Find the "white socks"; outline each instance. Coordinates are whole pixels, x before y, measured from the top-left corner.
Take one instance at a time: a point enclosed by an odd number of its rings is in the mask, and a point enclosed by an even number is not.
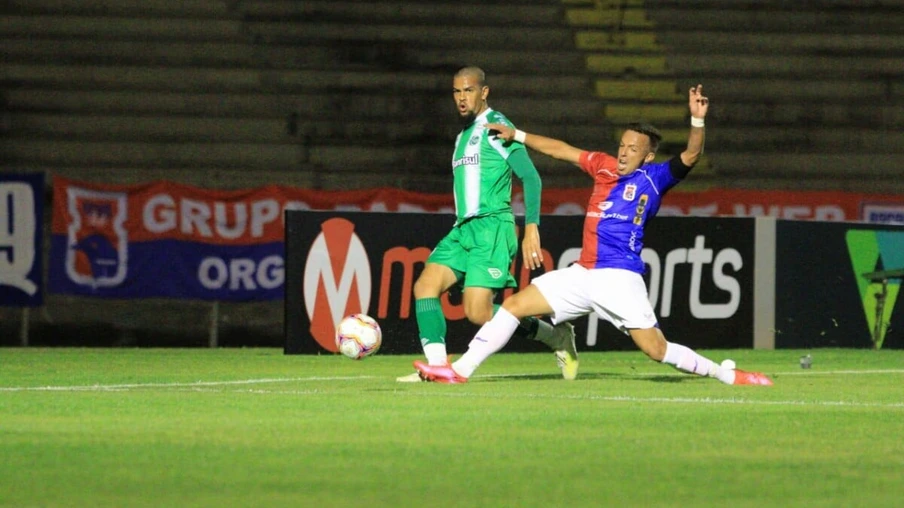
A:
[[[448,357],[446,347],[444,343],[428,343],[423,346],[424,353],[429,365],[434,366],[446,365],[448,361]]]
[[[685,346],[678,344],[667,342],[666,354],[661,362],[675,366],[678,369],[687,372],[703,376],[714,377],[727,384],[732,384],[734,381],[734,371],[722,368],[711,360],[702,356]]]
[[[519,324],[519,320],[501,306],[492,319],[483,325],[469,344],[468,350],[460,359],[453,363],[452,367],[456,373],[463,377],[470,377],[480,364],[506,344],[514,333]]]

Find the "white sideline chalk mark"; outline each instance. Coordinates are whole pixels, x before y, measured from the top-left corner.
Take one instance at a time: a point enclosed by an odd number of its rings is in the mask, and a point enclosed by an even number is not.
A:
[[[162,383],[146,383],[78,385],[0,387],[0,392],[43,391],[47,392],[108,391],[125,391],[133,389],[154,388],[183,388],[240,385],[266,384],[292,382],[333,381],[352,381],[368,379],[386,379],[386,376],[323,376],[280,378],[270,378],[235,380]],[[861,375],[904,374],[904,369],[877,369],[875,370],[846,370],[828,371],[808,370],[777,372],[763,371],[771,376],[850,375]],[[685,373],[672,371],[663,372],[635,373],[627,373],[613,372],[613,375],[625,375],[629,377],[661,377],[665,376],[686,377],[692,378],[693,376]],[[473,379],[512,379],[537,377],[536,373],[530,374],[523,373],[519,374],[498,374],[474,375]]]
[[[849,375],[872,374],[904,374],[904,369],[888,369],[866,370],[861,371],[855,370],[820,371],[811,369],[807,370],[801,369],[801,370],[781,372],[775,372],[774,375],[808,376],[809,375]]]
[[[19,387],[0,387],[0,392],[41,391],[122,391],[145,388],[182,388],[216,386],[243,385],[273,383],[323,381],[338,381],[351,380],[374,379],[379,376],[342,376],[330,377],[316,376],[301,378],[272,378],[218,381],[205,381],[174,383],[134,383],[128,384],[53,386]]]
[[[431,392],[394,390],[393,395],[399,395],[421,397],[435,397],[487,399],[514,399],[573,400],[613,402],[690,404],[822,407],[904,409],[904,402],[886,403],[877,403],[850,401],[757,400],[738,398],[649,397],[640,397],[624,395],[566,394],[530,394],[467,392],[461,391]],[[330,395],[335,392],[324,390],[300,390],[230,389],[226,387],[256,384],[302,381],[333,381],[371,379],[377,376],[355,376],[351,377],[326,377],[257,379],[211,382],[181,383],[158,383],[111,385],[97,385],[38,387],[12,387],[0,388],[0,391],[38,391],[123,392],[145,388],[175,388],[174,392],[246,394],[251,395],[288,395],[295,396]]]
[[[769,376],[789,376],[832,375],[862,375],[867,374],[871,375],[888,374],[904,374],[904,369],[879,369],[875,370],[845,370],[827,371],[809,370],[787,371],[776,371],[776,372],[765,370],[760,371]],[[689,374],[672,370],[661,372],[630,373],[624,375],[628,377],[697,377]],[[522,374],[496,374],[476,375],[472,377],[475,379],[484,378],[484,379],[507,378],[533,378],[539,374]],[[611,373],[614,377],[623,373]],[[596,372],[593,374],[599,374],[605,372]]]
[[[564,394],[556,395],[468,392],[457,390],[439,393],[431,391],[431,393],[395,390],[392,395],[459,398],[488,399],[514,399],[573,400],[615,402],[730,405],[798,406],[803,407],[813,406],[826,407],[904,409],[904,402],[897,403],[877,403],[849,401],[757,400],[738,398],[649,397],[621,396],[608,396],[588,394]],[[246,394],[253,395],[291,395],[295,396],[316,395],[331,395],[335,392],[320,390],[282,390],[238,389],[232,390],[212,388],[198,388],[181,390],[194,392]]]
[[[804,406],[851,407],[904,408],[904,402],[888,403],[875,403],[851,401],[806,401],[784,400],[755,400],[735,398],[720,399],[716,398],[664,397],[607,396],[587,394],[583,395],[568,394],[558,395],[514,394],[489,394],[466,392],[457,393],[453,392],[445,393],[430,393],[430,397],[435,396],[502,398],[552,399],[601,401],[616,402],[642,402],[692,404],[728,404],[747,405]]]

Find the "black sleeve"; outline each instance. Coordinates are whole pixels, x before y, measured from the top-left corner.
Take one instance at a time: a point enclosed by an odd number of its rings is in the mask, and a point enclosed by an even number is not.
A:
[[[676,156],[669,160],[669,170],[673,177],[680,180],[685,178],[692,168],[684,164],[680,156]]]

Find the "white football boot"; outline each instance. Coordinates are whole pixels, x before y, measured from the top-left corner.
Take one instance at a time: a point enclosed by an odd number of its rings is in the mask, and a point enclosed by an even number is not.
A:
[[[567,380],[573,380],[577,377],[579,363],[576,349],[574,328],[571,323],[565,322],[557,325],[552,329],[559,340],[559,345],[555,350],[555,354],[557,362],[562,372],[563,378]]]

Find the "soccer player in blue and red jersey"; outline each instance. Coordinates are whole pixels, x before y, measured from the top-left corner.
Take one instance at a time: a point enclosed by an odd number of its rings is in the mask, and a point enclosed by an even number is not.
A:
[[[581,150],[562,141],[524,132],[502,124],[488,124],[487,128],[497,132],[500,138],[521,143],[546,155],[576,164],[595,181],[585,216],[582,251],[579,260],[568,268],[552,271],[534,279],[528,287],[506,299],[494,317],[480,328],[465,354],[451,365],[431,366],[416,360],[415,366],[424,378],[440,383],[461,383],[466,381],[483,361],[506,344],[524,316],[549,315],[554,323],[562,323],[595,312],[631,337],[637,346],[652,359],[694,374],[716,378],[726,384],[747,385],[772,385],[764,374],[739,370],[728,364],[720,365],[685,346],[667,341],[659,327],[642,277],[645,269],[641,256],[645,226],[658,212],[664,194],[681,181],[698,161],[704,146],[704,121],[709,103],[701,84],[689,89],[691,124],[687,147],[679,156],[660,163],[653,162],[661,136],[651,125],[631,124],[623,134],[616,157],[600,152]]]

